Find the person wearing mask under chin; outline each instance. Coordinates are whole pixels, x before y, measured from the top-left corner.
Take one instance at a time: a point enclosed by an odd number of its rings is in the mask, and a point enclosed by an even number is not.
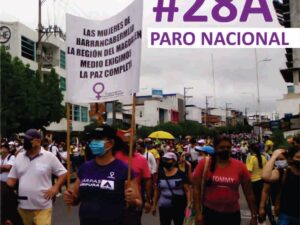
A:
[[[116,134],[114,130],[107,125],[103,125],[88,134],[90,141],[88,146],[95,158],[84,163],[79,169],[77,173],[77,178],[72,189],[66,190],[64,193],[64,200],[67,205],[75,205],[80,204],[79,213],[80,225],[122,225],[126,215],[124,214],[126,207],[132,206],[141,207],[142,203],[141,197],[136,180],[135,178],[129,181],[127,176],[128,172],[128,166],[123,162],[115,158],[114,155],[116,139]],[[131,175],[135,177],[133,170]]]
[[[281,184],[278,193],[278,208],[274,211],[278,211],[279,217],[277,223],[279,225],[300,225],[300,201],[299,203],[300,195],[300,146],[295,146],[288,149],[288,151],[283,149],[279,149],[273,152],[271,159],[267,163],[263,170],[262,176],[265,181],[271,183],[280,181]],[[286,156],[288,165],[284,171],[282,175],[279,169],[274,166],[277,161],[277,165],[284,164],[284,162],[278,163],[279,159],[282,158],[282,155]]]
[[[214,140],[214,146],[215,154],[213,154],[211,158],[207,158],[199,162],[194,172],[193,177],[194,178],[193,191],[195,211],[195,225],[218,225],[220,224],[241,225],[241,218],[239,200],[239,187],[241,185],[252,215],[250,221],[250,225],[257,225],[257,215],[254,196],[251,184],[250,175],[245,165],[241,161],[230,158],[232,144],[230,139],[225,137],[221,137]]]
[[[158,179],[157,184],[155,189],[153,205],[152,210],[152,214],[156,215],[157,206],[159,209],[160,225],[171,225],[172,220],[175,225],[182,225],[184,218],[184,214],[186,207],[190,205],[191,202],[188,178],[183,172],[178,169],[177,164],[177,157],[175,153],[171,152],[168,152],[163,155],[161,165],[158,171]]]

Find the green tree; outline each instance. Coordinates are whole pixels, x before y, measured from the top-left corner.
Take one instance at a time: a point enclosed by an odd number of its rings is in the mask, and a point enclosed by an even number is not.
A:
[[[184,121],[186,122],[181,122],[177,125],[181,127],[182,132],[182,136],[183,138],[188,135],[193,136],[199,136],[200,126],[199,128],[199,123],[194,121]]]
[[[137,137],[145,139],[143,138],[145,138],[149,136],[154,130],[154,129],[153,127],[149,127],[143,126],[137,129]]]
[[[176,124],[171,122],[168,122],[163,124],[157,125],[158,126],[154,127],[154,131],[165,131],[170,133],[175,137],[180,137],[178,136],[182,135],[183,131],[181,127]]]
[[[0,72],[1,80],[1,134],[8,137],[14,133],[22,132],[30,128],[42,128],[49,125],[52,122],[59,122],[63,117],[66,109],[61,104],[63,97],[59,87],[59,79],[54,69],[51,70],[50,74],[46,74],[45,77],[44,82],[42,83],[38,74],[31,70],[28,65],[25,66],[20,59],[16,58],[12,59],[11,55],[2,46],[0,58],[1,60]]]

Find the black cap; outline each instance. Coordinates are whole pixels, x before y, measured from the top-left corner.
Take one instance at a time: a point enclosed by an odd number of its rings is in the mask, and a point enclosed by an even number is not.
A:
[[[111,126],[106,125],[102,125],[97,127],[93,130],[89,132],[88,133],[87,135],[89,139],[102,139],[106,138],[111,140],[116,138],[116,134],[115,130],[110,127]]]
[[[35,129],[30,129],[26,131],[24,137],[25,138],[29,140],[36,139],[41,139],[42,137],[40,132]]]

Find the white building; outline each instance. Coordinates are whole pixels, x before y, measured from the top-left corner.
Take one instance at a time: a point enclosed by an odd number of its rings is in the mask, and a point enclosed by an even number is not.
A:
[[[186,119],[191,121],[195,121],[199,123],[202,123],[202,109],[194,105],[186,105]]]
[[[37,59],[37,49],[36,44],[38,40],[38,32],[27,27],[19,22],[6,22],[0,21],[0,44],[4,45],[7,51],[14,57],[20,58],[24,64],[29,64],[32,70],[37,70],[38,66]],[[65,42],[59,35],[49,34],[45,34],[42,39],[43,73],[45,77],[50,72],[50,68],[53,67],[59,76],[60,82],[60,88],[64,96],[65,95],[66,87],[66,71],[65,48]],[[83,131],[85,125],[87,125],[89,121],[88,111],[89,109],[89,105],[72,105],[72,131]],[[66,119],[62,119],[59,123],[53,123],[48,127],[45,128],[50,131],[66,131],[67,127],[66,123]],[[65,101],[63,101],[61,105],[65,105]]]
[[[287,68],[281,70],[282,77],[287,84],[287,94],[283,95],[283,99],[278,100],[277,105],[277,113],[279,114],[279,118],[282,118],[289,114],[295,115],[299,115],[300,111],[300,82],[299,84],[300,76],[300,49],[293,48],[295,49],[287,49],[287,53],[286,56],[288,61],[287,64]],[[300,28],[300,1],[290,0],[290,20],[292,28]]]
[[[177,94],[165,94],[160,98],[156,98],[150,95],[148,96],[137,96],[136,110],[135,121],[138,126],[144,126],[153,127],[159,124],[168,122],[172,122],[177,123],[183,121],[184,117],[184,99],[183,95]],[[124,114],[130,114],[131,116],[132,110],[132,104],[123,105]]]

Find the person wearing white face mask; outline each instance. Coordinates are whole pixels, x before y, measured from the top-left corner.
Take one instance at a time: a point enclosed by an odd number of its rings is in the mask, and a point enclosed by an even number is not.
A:
[[[278,194],[280,191],[280,187],[282,180],[284,172],[288,166],[287,161],[284,155],[281,154],[277,159],[274,164],[275,168],[279,171],[280,177],[280,179],[276,182],[270,183],[268,182],[264,182],[259,209],[259,218],[260,222],[266,221],[265,220],[267,215],[271,225],[276,225],[276,220],[274,216],[274,213],[277,217],[278,215]]]
[[[77,175],[77,179],[72,189],[66,190],[64,194],[64,200],[67,205],[76,205],[80,203],[79,213],[80,223],[82,225],[122,225],[126,206],[135,206],[140,207],[142,204],[141,196],[135,178],[129,181],[127,179],[128,166],[120,160],[116,159],[114,156],[114,150],[116,138],[115,130],[106,125],[104,125],[97,128],[89,134],[90,140],[89,149],[96,158],[86,162],[79,168]]]
[[[278,192],[278,196],[276,199],[277,207],[275,209],[279,216],[277,225],[300,225],[300,201],[299,203],[300,195],[300,146],[293,146],[287,151],[283,149],[279,149],[273,152],[271,159],[268,162],[263,170],[263,179],[268,182],[278,182],[280,179],[280,188]],[[275,162],[279,160],[282,155],[286,156],[288,164],[287,168],[284,171],[282,177],[280,174],[280,170],[274,167]]]

